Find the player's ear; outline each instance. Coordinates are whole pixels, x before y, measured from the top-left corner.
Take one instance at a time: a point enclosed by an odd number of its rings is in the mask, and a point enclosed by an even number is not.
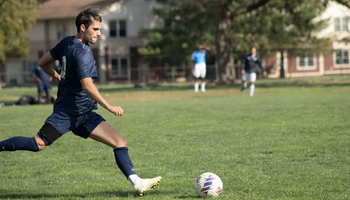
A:
[[[87,31],[86,30],[86,28],[84,24],[81,24],[80,26],[80,30],[83,32]]]

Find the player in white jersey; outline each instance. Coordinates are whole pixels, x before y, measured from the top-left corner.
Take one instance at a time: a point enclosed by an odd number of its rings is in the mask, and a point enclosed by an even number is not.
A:
[[[251,53],[247,55],[243,58],[241,67],[242,73],[242,87],[241,91],[243,91],[246,87],[247,89],[247,80],[250,81],[250,96],[253,96],[255,88],[256,74],[256,64],[260,67],[264,75],[265,76],[266,76],[266,72],[261,63],[260,59],[256,54],[256,49],[255,47],[251,47]]]
[[[211,48],[201,45],[200,44],[197,48],[197,50],[192,53],[192,72],[195,79],[194,89],[196,93],[197,91],[198,93],[199,85],[199,79],[201,79],[201,91],[204,92],[205,92],[205,86],[206,66],[206,59],[205,54],[206,56],[206,51],[209,51],[210,49]]]

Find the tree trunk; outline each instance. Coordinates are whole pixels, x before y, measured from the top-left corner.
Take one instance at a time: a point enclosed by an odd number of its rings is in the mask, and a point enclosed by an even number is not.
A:
[[[0,91],[2,88],[2,76],[3,72],[2,74],[3,70],[3,62],[0,61]]]
[[[216,58],[218,66],[219,76],[219,83],[227,82],[228,78],[227,73],[226,71],[227,67],[233,67],[233,64],[232,60],[233,57],[231,53],[230,35],[231,23],[231,11],[230,11],[228,6],[231,4],[232,0],[229,0],[224,3],[221,8],[220,13],[219,19],[216,36]],[[233,77],[235,77],[234,74]]]
[[[281,65],[280,74],[280,78],[285,78],[285,74],[284,63],[284,52],[285,51],[281,50]]]

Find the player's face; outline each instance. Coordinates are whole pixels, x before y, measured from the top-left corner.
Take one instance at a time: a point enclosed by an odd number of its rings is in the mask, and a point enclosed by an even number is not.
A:
[[[251,52],[254,56],[256,52],[256,48],[254,46],[251,50]]]
[[[101,34],[101,22],[97,21],[93,21],[89,28],[85,30],[83,38],[85,42],[85,43],[89,43],[94,44],[98,41],[97,40]]]

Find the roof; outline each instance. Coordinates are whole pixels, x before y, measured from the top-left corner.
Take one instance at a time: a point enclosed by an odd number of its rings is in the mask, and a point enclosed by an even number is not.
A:
[[[99,6],[102,10],[107,7],[116,2],[122,1],[120,0],[48,0],[50,1],[46,1],[42,6],[41,4],[39,12],[39,17],[37,17],[37,20],[63,19],[71,18],[75,18],[80,11],[84,8],[92,5]]]

